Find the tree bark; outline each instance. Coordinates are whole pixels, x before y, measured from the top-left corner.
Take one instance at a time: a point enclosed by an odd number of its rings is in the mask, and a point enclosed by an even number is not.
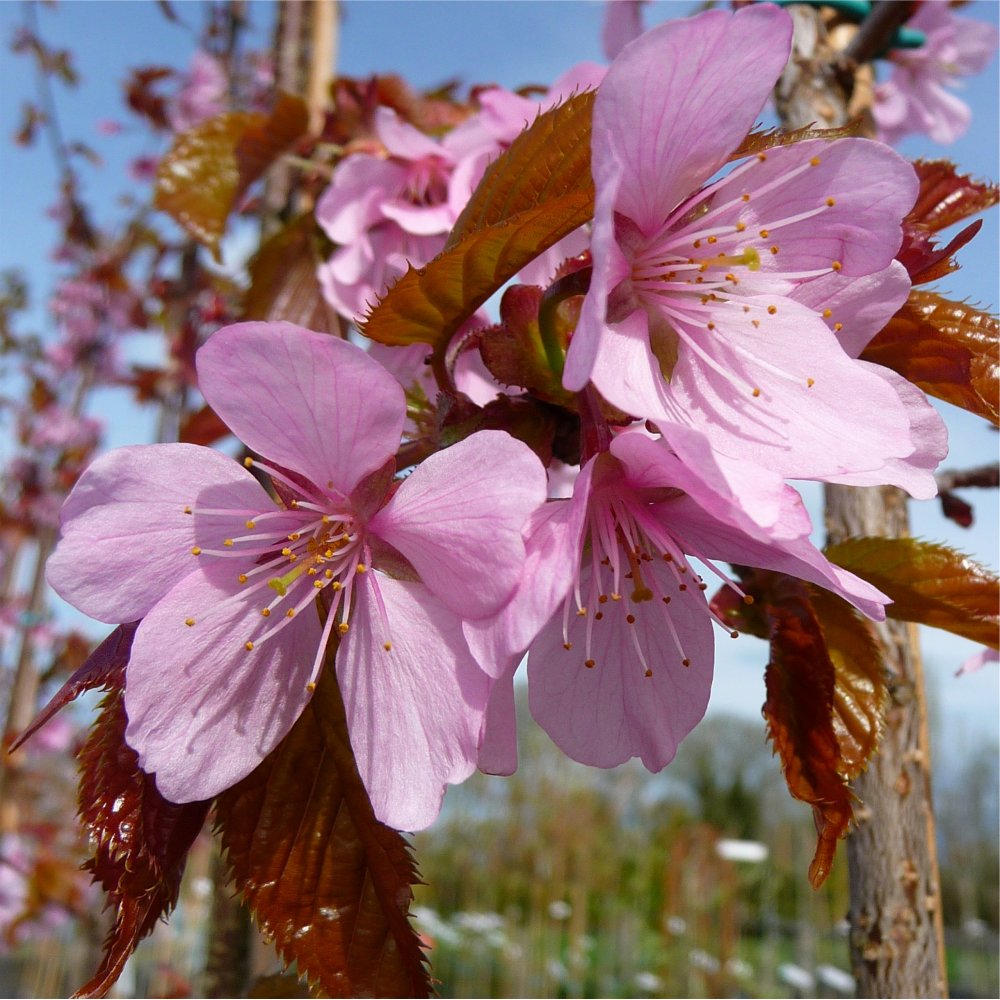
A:
[[[851,961],[859,997],[938,997],[947,995],[943,931],[931,787],[925,695],[916,626],[891,621],[877,626],[891,698],[879,751],[852,787],[858,798],[857,823],[847,842],[850,889]],[[776,88],[776,104],[785,126],[794,129],[814,122],[825,127],[838,126],[860,117],[869,136],[875,134],[870,112],[872,72],[867,63],[909,13],[909,3],[875,3],[870,17],[860,26],[841,22],[831,8],[790,7],[796,25],[792,57]],[[891,487],[863,489],[826,486],[826,532],[831,542],[858,535],[899,537],[909,534],[905,494]]]

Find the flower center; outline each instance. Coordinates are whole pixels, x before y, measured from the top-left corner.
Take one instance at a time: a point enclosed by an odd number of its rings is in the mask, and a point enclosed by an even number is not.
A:
[[[326,647],[334,627],[341,636],[348,633],[354,586],[359,578],[369,572],[371,554],[362,523],[346,499],[310,484],[299,483],[257,460],[246,459],[247,466],[255,465],[295,494],[287,508],[259,512],[186,506],[184,513],[201,518],[246,516],[246,533],[225,539],[219,549],[192,547],[194,557],[236,560],[240,571],[235,575],[235,592],[200,616],[184,619],[189,628],[234,603],[245,602],[249,594],[260,595],[260,617],[275,620],[269,628],[251,638],[240,637],[248,653],[258,649],[281,632],[299,614],[320,598],[326,611],[325,627],[308,685],[311,691],[322,664]],[[386,635],[389,631],[380,596],[376,595]],[[393,646],[387,639],[383,647],[389,652]]]
[[[584,562],[573,591],[564,602],[563,629],[563,648],[571,651],[575,647],[569,636],[573,608],[577,618],[584,619],[583,664],[588,670],[600,667],[593,650],[607,647],[597,632],[616,618],[623,625],[639,667],[647,679],[653,676],[654,668],[676,657],[684,668],[693,664],[673,619],[677,606],[670,607],[678,596],[689,591],[705,592],[707,584],[694,572],[678,544],[651,506],[621,492],[591,499]],[[736,639],[738,634],[712,612],[706,601],[686,601],[682,614],[687,615],[696,607]],[[663,630],[657,626],[664,625],[673,649],[658,644],[654,649],[647,648],[650,637]],[[731,584],[747,600],[740,587],[708,562],[712,571]]]

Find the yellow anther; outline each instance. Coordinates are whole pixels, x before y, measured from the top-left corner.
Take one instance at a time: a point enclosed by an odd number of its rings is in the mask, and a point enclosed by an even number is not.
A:
[[[245,644],[245,649],[248,651],[252,651],[254,648],[254,643],[251,641],[247,641]]]
[[[817,156],[813,157],[809,160],[809,164],[814,167],[820,165],[821,159]]]
[[[754,597],[751,595],[744,595],[742,599],[745,605],[749,606],[754,604]]]
[[[833,327],[835,332],[838,332],[843,329],[843,323],[839,322],[835,322]]]
[[[238,577],[238,582],[241,584],[245,584],[248,580],[247,575],[241,573]]]
[[[265,608],[261,610],[261,615],[266,618],[270,616],[271,612],[269,608]]]
[[[191,507],[189,506],[185,506],[183,510],[183,513],[187,515],[191,515],[193,512]]]
[[[356,569],[358,573],[362,574],[367,572],[367,566],[363,563],[358,563]]]
[[[244,459],[243,463],[246,468],[251,468],[254,464],[254,459],[248,456]]]
[[[758,398],[761,394],[761,391],[759,387],[754,387],[752,394],[754,398]],[[682,585],[682,589],[684,589],[683,587]]]
[[[247,520],[245,523],[245,527],[249,530],[255,529],[256,525],[255,521],[251,520]]]
[[[713,235],[712,235],[707,238],[707,242],[710,244],[714,244],[718,242],[718,238]]]
[[[286,612],[286,617],[289,618],[293,618],[295,615],[295,610],[293,609],[288,609]]]
[[[744,305],[743,304],[742,309],[744,313],[748,313],[750,312],[750,308],[748,305]]]
[[[701,239],[697,239],[693,242],[693,246],[696,250],[697,249],[701,247]]]
[[[615,593],[613,592],[610,596],[612,601],[618,602],[622,600],[622,595],[619,593]]]
[[[317,686],[314,681],[309,681],[306,685],[307,692],[311,694],[315,692]]]
[[[334,591],[338,591],[342,589],[342,585],[340,581],[335,580],[331,585],[331,589]]]
[[[767,158],[765,153],[761,152],[756,154],[757,159],[761,162],[765,162]]]
[[[714,323],[715,322],[709,322],[707,325],[707,329],[711,331],[715,329],[716,327]]]
[[[579,617],[586,617],[587,613],[587,607],[582,607],[577,610],[576,615]]]
[[[767,307],[767,311],[769,315],[775,315],[777,311],[777,306],[772,304]]]
[[[815,383],[814,379],[810,377],[811,378],[807,378],[807,387],[811,388]]]
[[[290,509],[298,509],[299,505],[299,501],[296,499],[292,499],[289,504]]]
[[[749,202],[750,198],[750,194],[748,193],[743,193],[741,196],[742,201],[747,202]]]
[[[769,230],[765,229],[761,229],[759,232],[760,238],[765,239],[769,238]]]
[[[824,200],[827,207],[832,207],[837,203],[833,197],[828,197]]]
[[[755,320],[751,320],[751,323],[754,328],[759,328],[760,324],[759,320],[753,319]]]
[[[735,228],[737,232],[741,232],[745,231],[747,227],[745,222],[740,220],[735,223]]]
[[[287,534],[287,539],[291,541],[296,541],[301,538],[301,534],[298,532],[294,532],[288,535]]]
[[[823,318],[827,319],[832,316],[832,310],[828,308],[825,308],[822,313]]]
[[[773,255],[777,255],[779,252],[779,248],[777,245],[773,245],[768,249],[770,249],[770,253]]]
[[[223,545],[224,543],[224,547],[233,547],[234,543],[235,542],[231,539],[225,539]]]
[[[392,643],[387,641],[383,645],[383,649],[387,652],[391,651],[393,647],[392,648]]]
[[[310,567],[307,572],[308,574],[313,576],[318,575],[319,571],[316,567]]]
[[[339,634],[343,635],[347,634],[349,630],[349,623],[343,622],[337,625]]]
[[[587,659],[585,662],[585,666],[589,669],[595,668],[595,661],[592,659]]]
[[[572,649],[572,643],[570,642],[564,642],[563,644],[563,648],[568,651]]]
[[[644,676],[650,679],[653,675],[652,669],[648,668],[645,671]]]
[[[202,551],[200,547],[195,546],[190,549],[192,555],[196,556],[200,555]]]
[[[324,571],[325,578],[329,580],[333,578],[334,574],[332,570],[328,569]]]
[[[185,625],[189,627],[193,627],[196,623],[194,618],[186,618],[185,621]]]
[[[841,272],[843,264],[839,261],[833,261],[831,264],[831,268],[836,272]]]
[[[313,584],[314,588],[318,589],[322,589],[325,585],[324,580],[315,580]]]

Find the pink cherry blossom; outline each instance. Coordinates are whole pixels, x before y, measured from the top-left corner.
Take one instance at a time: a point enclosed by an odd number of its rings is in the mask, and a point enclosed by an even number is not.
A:
[[[926,34],[926,42],[916,49],[895,49],[890,54],[891,72],[888,79],[876,86],[873,113],[882,138],[887,142],[896,143],[908,133],[922,133],[941,143],[952,143],[966,132],[971,120],[971,112],[967,104],[951,91],[961,87],[961,78],[982,72],[990,62],[998,46],[998,31],[994,25],[956,15],[945,2],[923,2],[908,24]]]
[[[167,116],[171,126],[177,133],[191,128],[206,119],[223,112],[227,109],[228,80],[224,68],[218,59],[207,52],[200,50],[193,53],[188,70],[176,95],[168,102]]]
[[[982,669],[989,663],[995,663],[1000,661],[1000,653],[995,649],[989,647],[985,647],[965,660],[956,672],[955,676],[962,676],[977,672]]]
[[[931,470],[944,453],[944,427],[926,402],[905,392],[882,370],[853,361],[844,346],[856,354],[905,295],[907,279],[892,261],[901,241],[901,220],[913,203],[918,188],[913,169],[887,146],[860,139],[802,142],[753,155],[713,181],[752,126],[785,62],[791,38],[791,18],[775,6],[754,4],[733,14],[717,11],[657,26],[626,47],[610,69],[595,102],[592,159],[596,188],[592,281],[567,358],[564,384],[576,391],[590,379],[608,400],[630,413],[655,421],[668,438],[674,425],[701,430],[713,451],[795,478],[894,483],[923,498],[936,492]]]
[[[466,634],[481,663],[504,669],[493,692],[481,743],[480,767],[507,774],[516,758],[509,724],[513,670],[524,649],[528,651],[529,700],[534,717],[566,753],[582,763],[611,767],[637,755],[650,770],[659,770],[671,761],[681,740],[700,720],[707,706],[712,680],[715,624],[730,630],[712,614],[704,595],[706,584],[690,564],[694,557],[742,593],[714,563],[718,560],[788,573],[836,592],[872,618],[883,620],[886,597],[867,583],[829,563],[808,541],[809,519],[795,490],[778,485],[779,514],[770,532],[749,521],[741,500],[708,456],[696,473],[662,443],[635,431],[615,437],[608,451],[587,462],[577,479],[572,500],[551,502],[531,516],[526,529],[527,559],[523,585],[495,622],[466,624]]]
[[[69,603],[102,622],[140,620],[126,677],[127,740],[166,798],[179,802],[209,798],[248,775],[288,732],[310,697],[334,629],[339,636],[336,665],[357,763],[379,818],[400,829],[419,829],[434,820],[446,783],[461,781],[473,770],[490,681],[464,643],[462,622],[496,615],[516,587],[526,555],[520,530],[530,512],[544,500],[545,470],[528,448],[501,431],[482,431],[429,458],[401,483],[392,480],[405,414],[404,392],[393,377],[355,345],[283,323],[244,323],[219,330],[197,354],[199,383],[206,399],[246,446],[267,459],[250,463],[271,479],[280,501],[277,505],[247,469],[216,451],[182,444],[129,447],[102,456],[86,471],[63,508],[63,536],[48,566],[48,581]]]
[[[348,319],[358,320],[410,264],[421,267],[444,247],[445,237],[463,209],[488,160],[498,150],[495,141],[476,119],[471,119],[458,126],[439,141],[424,134],[386,107],[379,107],[375,119],[375,133],[384,148],[383,156],[357,152],[343,160],[334,172],[331,183],[316,205],[316,219],[332,240],[340,245],[329,261],[318,269],[323,292],[333,307]]]

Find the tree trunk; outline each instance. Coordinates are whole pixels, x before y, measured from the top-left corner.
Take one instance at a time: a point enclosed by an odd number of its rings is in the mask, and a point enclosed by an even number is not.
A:
[[[851,961],[860,997],[926,997],[947,996],[945,957],[931,787],[925,696],[916,626],[888,621],[876,629],[883,651],[891,699],[878,752],[853,787],[859,801],[856,811],[857,825],[847,842],[850,889]],[[839,22],[831,8],[790,7],[796,24],[792,58],[776,89],[776,104],[786,128],[807,125],[838,126],[860,116],[873,135],[870,112],[871,68],[867,64],[909,12],[909,4],[880,2],[861,26]],[[826,487],[826,531],[831,542],[858,535],[901,537],[909,533],[905,494],[893,488]]]

